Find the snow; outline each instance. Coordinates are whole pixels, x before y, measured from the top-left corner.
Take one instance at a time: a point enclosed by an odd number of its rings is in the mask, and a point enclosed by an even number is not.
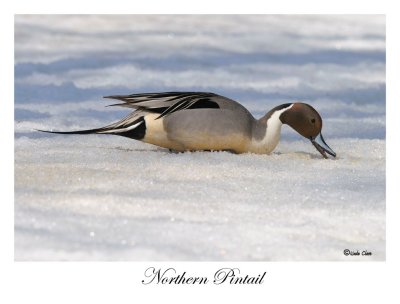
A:
[[[137,16],[58,16],[16,15],[15,20],[15,260],[259,260],[268,261],[385,260],[385,118],[385,19],[381,16]],[[324,120],[323,135],[328,144],[338,155],[337,159],[324,160],[311,144],[288,127],[283,126],[281,142],[271,155],[233,154],[226,152],[171,153],[167,150],[121,137],[104,135],[70,136],[39,133],[33,129],[70,130],[102,126],[123,117],[127,110],[103,107],[110,102],[101,98],[105,95],[173,90],[198,90],[215,92],[240,101],[258,118],[278,104],[299,100],[312,104],[321,114]],[[372,256],[350,257],[343,255],[343,249],[372,251]]]

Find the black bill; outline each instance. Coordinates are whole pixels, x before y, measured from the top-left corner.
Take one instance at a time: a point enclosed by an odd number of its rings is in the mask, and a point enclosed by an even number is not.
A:
[[[314,146],[321,154],[324,158],[328,158],[329,157],[325,154],[327,153],[334,157],[336,157],[336,153],[327,145],[322,135],[322,133],[321,133],[313,139],[311,139],[311,141]]]

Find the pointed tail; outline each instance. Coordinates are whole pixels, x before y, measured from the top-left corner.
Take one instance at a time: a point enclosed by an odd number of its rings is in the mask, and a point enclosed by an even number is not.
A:
[[[93,129],[74,131],[54,131],[35,129],[35,130],[40,132],[58,134],[101,134],[102,130],[103,132],[105,128],[96,128],[98,129]]]
[[[89,134],[108,134],[124,136],[130,138],[140,140],[145,136],[146,128],[146,124],[143,116],[140,116],[141,113],[135,112],[130,114],[125,118],[118,122],[101,128],[73,131],[59,131],[37,130],[38,131],[47,133],[60,134],[65,134],[72,135],[76,134],[80,135]]]

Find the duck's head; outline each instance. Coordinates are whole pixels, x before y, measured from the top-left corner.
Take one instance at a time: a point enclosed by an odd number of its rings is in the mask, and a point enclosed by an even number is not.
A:
[[[328,158],[326,154],[327,153],[336,158],[336,153],[327,145],[321,133],[322,127],[322,121],[321,117],[317,111],[311,106],[307,104],[303,103],[292,103],[286,110],[281,113],[280,118],[281,122],[290,126],[295,130],[301,135],[310,140],[317,150],[321,153],[324,158]]]

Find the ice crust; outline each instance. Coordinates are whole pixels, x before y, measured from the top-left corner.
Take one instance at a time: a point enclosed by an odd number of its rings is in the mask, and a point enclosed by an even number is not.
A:
[[[209,260],[278,261],[297,260],[385,260],[385,19],[380,16],[188,16],[20,16],[15,19],[15,260]],[[226,152],[171,153],[167,150],[125,138],[101,135],[85,136],[48,135],[33,129],[71,130],[103,126],[122,117],[128,112],[117,108],[105,108],[109,101],[100,99],[102,95],[195,89],[216,92],[239,101],[259,118],[275,105],[296,100],[308,102],[318,109],[324,119],[323,136],[339,157],[325,161],[308,141],[284,125],[280,144],[271,155],[233,154]],[[343,249],[372,251],[369,257],[345,257]]]

